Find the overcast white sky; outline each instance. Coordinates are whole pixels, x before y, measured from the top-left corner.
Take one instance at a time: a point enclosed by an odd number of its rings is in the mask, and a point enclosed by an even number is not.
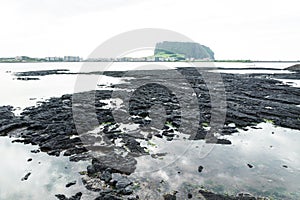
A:
[[[300,0],[246,0],[154,0],[85,0],[0,0],[0,20],[1,24],[0,35],[0,57],[23,55],[35,57],[75,55],[86,57],[99,45],[104,41],[117,34],[139,28],[163,28],[179,32],[189,37],[196,42],[209,46],[215,53],[216,59],[243,59],[266,60],[300,60]]]

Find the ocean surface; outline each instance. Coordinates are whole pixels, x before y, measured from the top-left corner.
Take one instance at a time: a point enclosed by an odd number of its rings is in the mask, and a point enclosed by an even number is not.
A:
[[[241,130],[237,133],[226,137],[232,141],[232,145],[226,146],[207,144],[202,141],[191,141],[186,152],[186,145],[179,141],[174,141],[167,144],[156,144],[162,149],[157,149],[158,153],[165,149],[170,156],[157,163],[150,163],[146,156],[138,158],[137,172],[132,177],[141,179],[145,176],[154,180],[161,177],[173,184],[169,187],[175,190],[178,182],[184,179],[191,184],[204,186],[208,189],[221,193],[234,194],[245,191],[255,195],[282,197],[286,199],[300,199],[300,148],[299,144],[300,138],[300,131],[277,127],[270,123],[262,123],[257,125],[262,129],[250,129],[246,131]],[[0,137],[0,146],[1,163],[0,170],[0,199],[10,200],[21,199],[27,200],[38,199],[54,199],[54,195],[61,193],[68,195],[74,194],[78,191],[83,191],[84,195],[82,199],[90,199],[94,194],[87,192],[81,182],[79,172],[86,170],[86,162],[71,163],[66,157],[52,157],[42,153],[34,154],[30,151],[39,148],[35,146],[12,143],[13,139],[6,137]],[[44,101],[51,97],[58,97],[64,94],[70,94],[74,92],[77,75],[71,74],[40,76],[40,80],[28,81],[17,80],[13,73],[29,71],[60,69],[67,69],[71,72],[118,71],[144,69],[143,66],[156,65],[151,67],[166,69],[175,69],[175,67],[191,67],[189,63],[115,63],[107,68],[107,63],[0,63],[0,90],[1,94],[0,105],[14,105],[16,115],[20,113],[24,108],[37,105],[40,101]],[[291,73],[283,69],[296,63],[210,63],[210,67],[230,68],[230,70],[218,70],[218,72],[233,73]],[[115,78],[101,75],[86,75],[87,76],[99,76],[98,87],[96,84],[94,89],[100,89],[105,85],[110,85],[123,82],[122,78]],[[204,164],[206,166],[201,177],[195,174],[196,169],[190,168]],[[300,87],[300,80],[280,80],[286,83],[292,83],[292,87]],[[77,180],[76,186],[68,189],[64,185],[69,182]],[[20,181],[28,172],[32,173],[27,181]],[[161,168],[157,172],[149,174],[154,168]],[[250,170],[246,163],[250,163],[255,167]],[[182,169],[183,176],[178,176],[178,169]],[[245,68],[259,68],[259,70],[249,69]],[[34,159],[30,162],[26,162],[30,158]],[[176,159],[176,164],[172,163]]]

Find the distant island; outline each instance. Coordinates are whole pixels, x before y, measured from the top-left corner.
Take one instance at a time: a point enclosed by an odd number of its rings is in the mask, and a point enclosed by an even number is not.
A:
[[[215,59],[214,57],[214,53],[209,47],[202,45],[198,43],[188,42],[177,42],[163,41],[165,42],[157,43],[155,48],[154,55],[155,57],[166,58],[174,58],[174,60],[188,60],[192,61],[197,60],[201,60],[210,61]]]

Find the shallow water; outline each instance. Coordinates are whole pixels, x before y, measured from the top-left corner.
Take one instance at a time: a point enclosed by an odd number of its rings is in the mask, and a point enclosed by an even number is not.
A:
[[[95,194],[93,194],[85,189],[81,181],[81,177],[79,172],[87,170],[86,169],[87,162],[70,162],[68,157],[56,157],[50,156],[45,153],[31,153],[31,150],[35,150],[39,147],[31,145],[26,145],[19,143],[12,143],[13,138],[1,137],[0,140],[1,168],[0,166],[0,199],[11,200],[21,199],[25,200],[42,199],[55,199],[55,194],[64,194],[68,196],[71,196],[80,191],[84,194],[82,199],[87,199]],[[66,188],[66,184],[73,181],[77,181],[76,185]],[[28,179],[29,180],[20,181],[29,171],[31,174]],[[28,162],[29,157],[33,161]]]
[[[147,190],[147,194],[153,196],[159,196],[159,192],[155,189],[160,186],[160,191],[182,191],[185,184],[195,187],[203,187],[212,191],[223,194],[225,193],[235,195],[241,192],[249,192],[254,195],[259,196],[268,196],[277,199],[300,199],[300,163],[299,159],[300,151],[299,141],[300,137],[300,131],[292,130],[274,126],[268,123],[261,123],[256,127],[262,129],[250,129],[247,131],[239,130],[239,133],[225,137],[232,141],[232,145],[221,145],[207,144],[203,141],[181,141],[177,140],[169,142],[165,142],[158,138],[155,138],[150,142],[156,145],[152,152],[159,153],[168,153],[157,159],[150,156],[138,157],[137,173],[132,176],[139,179],[147,176],[147,180],[153,181],[153,189]],[[198,166],[203,166],[202,172],[198,173]],[[164,185],[158,182],[162,180],[167,184]],[[146,194],[141,190],[141,196]],[[249,163],[253,168],[248,167]],[[152,185],[147,185],[148,189]]]
[[[300,87],[300,80],[290,79],[275,79],[278,80],[284,83],[284,84],[289,85],[293,87]]]
[[[58,75],[38,76],[39,80],[28,80],[30,81],[17,80],[17,77],[12,73],[17,72],[35,70],[65,69],[65,68],[69,69],[76,71],[81,66],[75,65],[75,69],[68,68],[64,62],[60,67],[55,65],[50,67],[49,65],[43,66],[47,63],[42,63],[41,69],[35,62],[35,67],[29,66],[27,62],[25,66],[16,66],[0,68],[0,75],[1,81],[0,88],[1,96],[0,101],[0,105],[13,105],[16,109],[15,113],[18,114],[25,108],[30,106],[34,106],[40,101],[44,101],[52,97],[59,97],[65,94],[70,94],[75,92],[73,91],[80,92],[87,91],[95,89],[103,89],[108,88],[103,86],[97,86],[97,83],[103,85],[109,86],[113,84],[122,83],[123,80],[120,78],[110,77],[102,75],[81,75],[80,74],[81,78],[90,79],[97,79],[92,89],[90,85],[74,88],[77,80],[77,75]]]

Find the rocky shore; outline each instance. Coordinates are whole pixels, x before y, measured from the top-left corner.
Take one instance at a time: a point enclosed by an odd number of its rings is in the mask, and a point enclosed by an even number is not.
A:
[[[187,123],[190,119],[182,118],[180,110],[182,105],[173,93],[157,83],[151,83],[154,73],[158,76],[154,78],[168,76],[168,70],[158,70],[156,71],[142,71],[130,73],[131,79],[124,83],[112,86],[112,89],[92,91],[72,95],[68,94],[58,98],[51,98],[37,106],[27,108],[18,116],[13,115],[13,106],[0,106],[0,136],[16,137],[14,141],[26,144],[38,145],[41,151],[46,152],[52,156],[64,155],[69,157],[71,161],[87,160],[91,162],[86,171],[82,175],[83,182],[87,189],[100,193],[98,199],[139,199],[135,192],[140,189],[136,187],[136,180],[132,180],[127,176],[135,172],[136,166],[136,157],[149,155],[147,148],[141,145],[141,141],[151,141],[151,138],[156,137],[162,140],[171,141],[177,137],[177,133],[182,123]],[[300,79],[300,73],[272,75],[264,74],[249,75],[233,74],[221,74],[223,87],[226,93],[225,125],[215,130],[216,136],[229,135],[241,129],[247,130],[247,127],[254,127],[259,123],[268,121],[278,126],[300,130],[300,98],[300,89],[288,86],[279,81],[272,79],[276,76],[283,78],[288,78],[292,77]],[[191,125],[197,130],[195,134],[190,136],[189,140],[204,140],[209,132],[211,116],[211,101],[210,91],[205,80],[195,68],[179,68],[178,71],[190,85],[198,102],[199,123]],[[116,120],[112,109],[103,101],[110,101],[114,95],[121,97],[128,95],[128,89],[133,85],[138,85],[141,79],[150,83],[138,88],[129,99],[128,115],[132,117],[133,123],[150,131],[146,135],[139,132],[132,132],[123,128],[121,124]],[[155,130],[148,127],[151,122],[149,110],[155,105],[161,105],[165,109],[166,117],[161,130]],[[208,199],[226,199],[230,200],[241,199],[263,199],[244,194],[234,197],[215,194],[199,188],[199,194]],[[48,72],[22,72],[19,76],[41,76],[57,74],[67,72],[60,70],[55,70]],[[61,200],[80,200],[82,195],[80,191],[72,197],[66,197],[60,193],[56,197]],[[105,72],[106,76],[121,77],[128,77],[127,72]],[[222,145],[230,145],[231,141],[217,137],[213,142]],[[176,199],[176,193],[161,194],[161,198],[167,200]],[[176,87],[186,87],[179,80],[174,83]],[[193,198],[190,194],[186,194],[186,198]],[[189,117],[194,118],[194,113],[190,113]],[[119,109],[124,109],[124,103]],[[77,114],[74,118],[74,109]],[[78,101],[74,102],[74,96]]]

